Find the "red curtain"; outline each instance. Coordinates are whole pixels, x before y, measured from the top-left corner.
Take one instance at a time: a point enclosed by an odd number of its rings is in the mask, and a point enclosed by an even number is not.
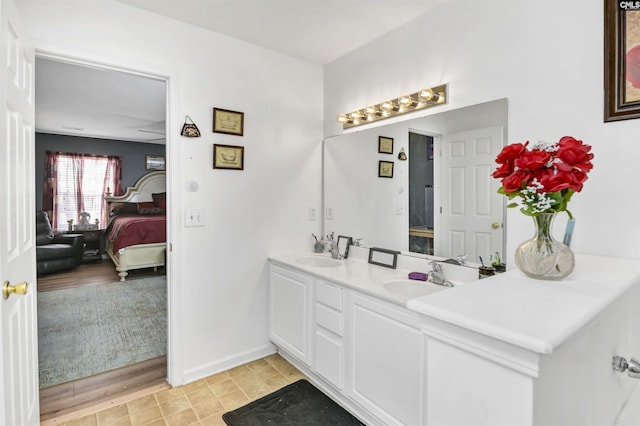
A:
[[[91,214],[92,221],[98,219],[101,229],[105,226],[108,218],[107,205],[103,195],[108,191],[115,195],[122,194],[121,158],[116,156],[107,156],[91,154],[60,153],[47,151],[45,159],[45,179],[43,193],[43,210],[48,211],[52,222],[52,227],[57,230],[67,230],[70,220],[77,224],[81,212],[87,212]]]

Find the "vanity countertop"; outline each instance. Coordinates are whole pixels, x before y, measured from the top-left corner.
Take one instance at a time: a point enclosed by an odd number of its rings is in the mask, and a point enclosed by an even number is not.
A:
[[[421,281],[413,281],[412,286],[405,291],[391,291],[385,285],[393,282],[408,281],[408,272],[428,272],[431,268],[427,260],[421,259],[419,263],[410,269],[404,267],[410,267],[399,260],[399,267],[395,269],[369,264],[367,259],[354,247],[347,260],[337,260],[340,266],[317,266],[308,260],[315,257],[331,261],[331,257],[327,254],[305,254],[274,256],[268,258],[271,262],[309,274],[321,279],[327,280],[377,297],[406,307],[408,300],[424,295],[450,290],[452,288]],[[477,271],[472,274],[477,276]],[[361,253],[366,251],[360,249]]]
[[[453,288],[449,291],[410,300],[407,306],[420,314],[482,334],[540,354],[550,354],[640,280],[640,261],[635,260],[576,254],[576,266],[574,272],[562,281],[547,281],[528,278],[516,269],[469,285]]]

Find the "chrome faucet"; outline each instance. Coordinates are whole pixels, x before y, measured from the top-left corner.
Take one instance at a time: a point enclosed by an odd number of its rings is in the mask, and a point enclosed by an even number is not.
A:
[[[336,242],[332,241],[330,241],[330,249],[329,251],[333,259],[341,259],[343,258],[339,251],[338,245]]]
[[[454,286],[445,276],[442,270],[442,265],[439,263],[434,261],[429,264],[432,266],[432,272],[428,274],[428,278],[429,282],[439,285],[450,287]]]

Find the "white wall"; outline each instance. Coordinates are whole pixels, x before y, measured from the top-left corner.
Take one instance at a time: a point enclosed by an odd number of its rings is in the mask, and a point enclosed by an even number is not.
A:
[[[593,146],[594,168],[582,192],[574,196],[570,208],[577,220],[571,248],[578,252],[636,258],[640,257],[640,228],[637,224],[637,213],[640,206],[635,188],[638,159],[640,155],[640,120],[603,124],[603,2],[599,0],[508,1],[488,0],[480,2],[452,0],[409,24],[325,66],[324,89],[325,137],[342,133],[335,119],[336,115],[407,92],[412,92],[423,86],[449,82],[450,103],[442,108],[452,109],[504,97],[508,98],[509,111],[508,142],[547,140],[554,141],[565,135],[572,135]],[[507,253],[511,261],[516,245],[532,236],[533,228],[529,218],[510,208],[508,215]],[[566,219],[562,216],[556,223],[556,232],[561,238]]]
[[[168,77],[170,122],[168,139],[169,237],[174,249],[169,261],[170,280],[177,291],[170,294],[173,320],[180,326],[169,331],[176,350],[169,362],[174,385],[187,382],[273,350],[268,338],[266,257],[272,253],[311,251],[311,232],[320,233],[320,223],[308,221],[308,206],[320,206],[322,118],[322,67],[137,9],[111,0],[67,1],[18,0],[18,5],[38,51],[79,58]],[[245,171],[212,170],[213,143],[245,146]],[[212,107],[243,111],[245,115],[244,137],[212,133]],[[183,218],[186,207],[204,211],[206,226],[185,229]],[[202,134],[198,140],[178,136],[186,114],[196,122]],[[194,193],[185,191],[189,180],[199,181],[200,190]]]

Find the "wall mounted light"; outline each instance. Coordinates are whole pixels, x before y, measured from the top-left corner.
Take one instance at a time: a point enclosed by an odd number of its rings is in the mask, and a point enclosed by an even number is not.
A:
[[[443,84],[438,86],[422,88],[415,93],[402,95],[395,99],[391,100],[383,101],[378,104],[369,106],[347,113],[338,115],[337,120],[342,126],[345,129],[369,123],[399,115],[427,108],[446,103],[448,99],[447,92],[447,85]]]

